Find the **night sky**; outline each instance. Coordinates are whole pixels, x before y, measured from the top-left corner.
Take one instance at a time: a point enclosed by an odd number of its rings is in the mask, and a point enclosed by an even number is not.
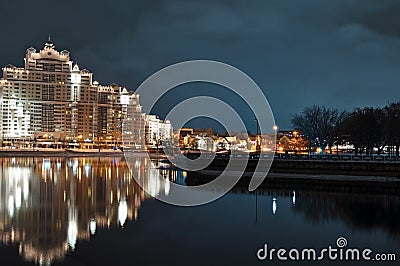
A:
[[[400,1],[390,0],[312,0],[308,1],[270,0],[249,1],[245,0],[213,1],[209,0],[195,1],[180,0],[166,1],[56,1],[13,1],[1,0],[1,13],[0,66],[11,64],[22,67],[26,48],[32,46],[39,50],[43,48],[49,33],[58,50],[67,49],[80,66],[94,72],[94,79],[106,85],[114,82],[134,90],[149,76],[161,68],[184,60],[209,59],[228,63],[242,70],[254,79],[262,89],[269,101],[279,128],[290,128],[292,115],[307,106],[319,104],[351,110],[356,107],[381,106],[400,99]],[[193,84],[178,90],[154,110],[162,117],[168,105],[191,95],[212,95],[232,102],[244,110],[244,117],[250,120],[250,115],[240,101],[221,88],[202,84]],[[195,126],[208,126],[199,120]]]

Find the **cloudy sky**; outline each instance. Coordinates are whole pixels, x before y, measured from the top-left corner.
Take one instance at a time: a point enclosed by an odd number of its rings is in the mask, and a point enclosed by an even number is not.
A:
[[[97,81],[104,84],[116,83],[134,90],[150,75],[164,67],[184,60],[209,59],[228,63],[242,70],[256,81],[268,99],[278,125],[282,128],[291,128],[291,116],[306,106],[318,104],[348,109],[364,106],[382,106],[400,98],[400,0],[311,0],[307,1],[273,0],[251,1],[247,0],[201,1],[176,0],[168,1],[80,1],[19,1],[1,0],[2,37],[0,41],[0,65],[13,64],[22,67],[25,50],[31,46],[41,49],[50,32],[56,48],[69,50],[74,61],[93,72]],[[240,108],[246,109],[240,101],[220,87],[195,84],[175,92],[155,110],[162,116],[166,111],[167,105],[183,99],[189,95],[213,95],[224,100],[229,99]],[[250,120],[251,114],[245,116]]]

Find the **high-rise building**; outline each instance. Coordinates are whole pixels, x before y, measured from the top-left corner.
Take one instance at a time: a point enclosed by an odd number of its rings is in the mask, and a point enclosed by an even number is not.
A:
[[[12,65],[8,65],[3,68],[3,77],[0,81],[0,136],[3,146],[18,144],[26,146],[35,139],[50,140],[56,143],[75,145],[82,143],[100,143],[112,145],[122,142],[122,122],[125,116],[129,115],[129,110],[141,111],[137,95],[115,84],[104,86],[93,80],[93,74],[85,69],[81,70],[78,65],[73,63],[70,58],[70,53],[66,50],[59,52],[49,38],[43,49],[39,51],[33,48],[27,48],[24,60],[24,67],[16,67]],[[127,104],[120,99],[122,95],[133,99],[137,97],[137,101],[129,100]],[[144,135],[144,124],[143,130],[137,130]],[[49,143],[47,140],[39,143]],[[134,104],[133,108],[128,106]]]
[[[122,138],[124,147],[130,149],[141,150],[145,148],[145,122],[146,114],[142,113],[142,108],[139,101],[139,94],[131,94],[125,89],[123,89],[121,94],[120,101],[122,108],[122,115],[124,118],[122,126]]]

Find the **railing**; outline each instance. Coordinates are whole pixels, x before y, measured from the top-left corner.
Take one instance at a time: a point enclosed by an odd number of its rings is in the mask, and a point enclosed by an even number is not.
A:
[[[247,154],[218,154],[210,153],[208,154],[203,154],[202,157],[205,158],[218,158],[222,159],[226,158],[239,159],[259,159],[261,155],[261,157],[265,159],[271,159],[273,156],[275,160],[295,160],[302,161],[300,160],[313,161],[361,161],[366,162],[370,161],[375,162],[400,162],[400,156],[374,155],[353,155],[345,154],[339,155],[333,154],[315,155],[293,154],[276,154],[274,155],[266,153],[267,154],[259,154],[255,153]],[[192,159],[196,159],[201,154],[188,154],[184,156]]]
[[[396,161],[400,162],[400,156],[396,156],[374,155],[345,155],[347,154],[339,155],[332,155],[328,154],[322,155],[303,155],[289,154],[291,155],[285,154],[275,154],[274,159],[289,160],[304,160],[327,161],[362,161],[366,162],[370,161],[381,162],[387,161],[388,162],[396,162]]]

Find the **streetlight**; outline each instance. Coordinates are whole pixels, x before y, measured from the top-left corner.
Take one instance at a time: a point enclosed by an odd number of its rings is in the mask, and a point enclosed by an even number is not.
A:
[[[261,151],[261,148],[259,136],[259,123],[257,118],[255,118],[256,124],[256,150],[257,152]]]
[[[275,125],[274,124],[273,129],[275,133],[275,154],[277,151],[277,135],[278,127],[279,126]]]

